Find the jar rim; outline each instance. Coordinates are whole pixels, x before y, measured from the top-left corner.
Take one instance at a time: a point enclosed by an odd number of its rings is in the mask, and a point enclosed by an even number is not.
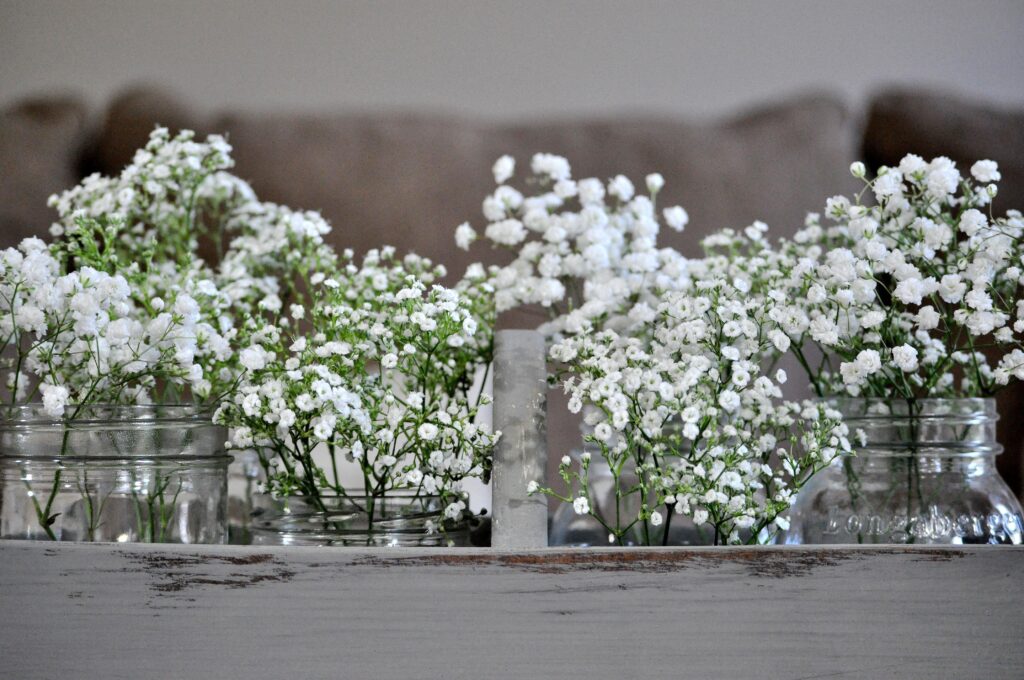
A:
[[[999,419],[996,400],[991,397],[925,398],[917,399],[837,396],[816,399],[820,403],[824,403],[839,411],[846,420],[860,420],[906,418],[947,418],[951,417],[990,420],[994,421]]]
[[[996,439],[995,425],[999,418],[995,399],[988,397],[928,398],[909,400],[904,398],[852,397],[836,397],[821,400],[840,412],[850,431],[849,437],[858,457],[915,458],[971,458],[999,455],[1003,449]]]
[[[855,403],[900,404],[909,403],[929,405],[958,404],[971,404],[982,405],[995,404],[997,400],[993,397],[931,397],[907,399],[902,397],[885,398],[881,397],[857,397],[842,395],[844,396],[821,397],[816,400],[828,403]]]
[[[142,405],[99,403],[80,406],[67,405],[64,416],[55,417],[45,412],[42,402],[31,402],[24,404],[0,406],[0,431],[28,427],[49,427],[84,428],[100,426],[109,426],[114,423],[129,424],[149,424],[165,426],[177,424],[186,425],[212,425],[213,410],[210,406],[185,403],[159,403]],[[66,414],[79,408],[80,413],[72,418]]]
[[[368,516],[367,495],[344,496],[336,493],[322,493],[315,502],[310,495],[294,494],[272,498],[271,504],[253,511],[254,531],[309,536],[324,533],[328,535],[350,539],[377,535],[416,536],[424,534],[426,523],[435,523],[441,534],[468,534],[471,526],[466,518],[446,519],[440,495],[416,494],[414,489],[397,489],[374,498],[373,508],[380,508],[380,514],[368,524],[361,523]],[[330,518],[326,528],[320,526],[325,520],[316,518]],[[316,526],[311,526],[308,521],[314,517]],[[290,528],[283,528],[282,522],[288,524]],[[361,488],[353,491],[363,492]]]
[[[343,494],[330,490],[320,492],[319,496],[321,500],[343,500],[373,498],[386,500],[390,498],[404,500],[442,500],[443,496],[436,494],[417,493],[415,489],[404,488],[391,490],[378,495],[368,494],[362,489],[354,489],[350,492]],[[313,498],[307,494],[296,493],[279,497],[279,500],[295,499],[299,500]]]

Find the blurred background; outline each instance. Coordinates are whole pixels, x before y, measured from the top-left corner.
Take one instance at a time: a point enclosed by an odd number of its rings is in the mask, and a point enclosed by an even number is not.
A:
[[[997,159],[1004,175],[996,210],[1024,206],[1024,3],[1019,0],[830,2],[803,0],[700,2],[521,1],[516,2],[251,0],[0,0],[0,247],[46,232],[52,218],[45,199],[93,172],[118,173],[156,124],[229,134],[239,173],[263,199],[321,211],[334,224],[334,245],[362,250],[388,243],[444,262],[456,276],[472,261],[501,262],[502,255],[481,247],[468,254],[453,248],[452,232],[463,220],[482,227],[481,200],[494,188],[489,167],[500,154],[512,153],[523,165],[536,150],[569,157],[577,177],[625,174],[638,183],[649,172],[662,172],[668,183],[659,200],[685,205],[692,219],[684,234],[665,234],[663,243],[697,255],[703,234],[764,219],[776,235],[789,234],[830,195],[854,189],[848,163],[895,164],[906,153],[950,156],[965,170],[978,158]],[[1018,387],[1000,396],[1000,438],[1011,454],[999,460],[1004,476],[1020,491],[1024,395]],[[551,451],[563,452],[580,438],[573,423],[551,421]],[[538,317],[518,316],[502,322],[514,326],[536,325]]]
[[[208,110],[230,107],[293,111],[386,110],[455,112],[501,119],[639,112],[708,117],[811,89],[834,91],[853,105],[881,86],[896,83],[938,87],[995,102],[1024,103],[1024,2],[975,0],[822,2],[809,0],[699,2],[521,1],[512,2],[430,1],[227,0],[159,2],[155,0],[3,0],[0,4],[0,105],[39,93],[76,92],[97,108],[130,82],[151,81],[177,90],[190,103]]]

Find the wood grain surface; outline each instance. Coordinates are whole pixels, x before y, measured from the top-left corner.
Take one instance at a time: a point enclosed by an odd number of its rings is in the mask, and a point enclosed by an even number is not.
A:
[[[539,550],[513,553],[484,549],[347,549],[33,543],[0,541],[0,677],[13,679],[278,678],[558,678],[808,679],[813,678],[1021,678],[1024,673],[1024,593],[1020,587],[1024,553],[1021,547],[810,547]]]

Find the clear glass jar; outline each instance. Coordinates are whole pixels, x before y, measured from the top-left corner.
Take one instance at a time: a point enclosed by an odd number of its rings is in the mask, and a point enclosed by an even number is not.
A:
[[[124,406],[94,405],[72,410],[74,418],[53,419],[37,404],[4,408],[0,413],[0,539],[177,543],[224,543],[227,539],[226,474],[230,457],[224,454],[225,429],[211,423],[210,414],[192,406],[170,405]]]
[[[1002,450],[995,437],[998,416],[994,399],[973,399],[928,399],[918,400],[844,399],[835,401],[850,430],[855,455],[841,457],[812,478],[799,493],[790,513],[790,527],[780,539],[788,544],[1022,544],[1022,506],[996,471],[995,458]]]
[[[665,518],[661,525],[638,523],[618,542],[593,515],[578,515],[571,504],[559,503],[549,521],[549,545],[584,547],[617,545],[638,546],[644,545],[667,546],[711,545],[714,533],[710,526],[697,527],[689,516],[668,512],[664,505],[659,509]],[[569,453],[572,464],[578,468],[581,464],[581,457],[585,451],[590,454],[588,476],[590,489],[589,494],[593,512],[597,514],[610,526],[616,526],[616,516],[623,518],[623,524],[638,516],[641,506],[640,493],[624,494],[617,502],[615,479],[608,463],[600,453],[600,448],[592,443],[584,441],[583,447]],[[634,487],[638,481],[635,473],[624,471],[619,477],[619,487],[624,490]],[[584,422],[580,425],[581,438],[593,433],[593,428]]]
[[[228,509],[229,543],[243,545],[250,544],[252,540],[251,527],[252,514],[255,507],[254,500],[260,495],[257,490],[266,479],[258,454],[255,450],[234,451],[228,470]]]
[[[253,544],[270,545],[408,547],[443,546],[470,546],[470,527],[467,521],[455,522],[443,519],[444,503],[440,497],[399,490],[388,492],[386,496],[369,497],[355,493],[348,495],[323,495],[317,498],[294,496],[276,499],[265,496],[256,499],[251,526]]]
[[[637,523],[623,538],[621,543],[617,542],[594,516],[577,514],[570,503],[559,503],[551,518],[549,529],[549,546],[595,547],[620,545],[633,546],[649,545],[660,546],[710,545],[713,541],[713,530],[706,526],[702,532],[689,517],[674,513],[667,513],[664,506],[659,509],[664,516],[664,522],[658,527],[648,523],[645,538],[643,523]],[[588,475],[590,483],[590,498],[595,512],[611,526],[615,525],[616,509],[615,482],[609,464],[599,456],[592,455]],[[639,492],[622,496],[617,510],[621,518],[634,518],[639,514],[641,500]],[[624,473],[620,478],[620,487],[631,488],[636,482],[635,474]],[[580,450],[569,453],[575,465],[579,465]],[[666,527],[668,531],[667,539],[665,533]]]

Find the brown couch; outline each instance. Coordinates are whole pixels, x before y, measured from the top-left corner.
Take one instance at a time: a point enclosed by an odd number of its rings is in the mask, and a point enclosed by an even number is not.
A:
[[[334,224],[333,243],[360,251],[387,243],[443,261],[455,275],[473,260],[499,262],[504,254],[480,247],[468,254],[454,248],[453,228],[464,220],[481,226],[481,201],[493,187],[489,168],[499,155],[510,152],[524,165],[535,151],[558,153],[572,160],[575,175],[606,177],[622,172],[637,181],[650,172],[661,172],[668,182],[661,201],[685,205],[692,218],[684,233],[665,232],[666,243],[694,255],[701,236],[724,226],[743,227],[758,218],[767,222],[777,236],[793,233],[808,210],[821,210],[827,197],[855,188],[847,166],[859,157],[874,165],[895,163],[904,154],[949,155],[963,167],[982,157],[999,161],[1004,177],[996,207],[1024,207],[1024,112],[1003,111],[931,93],[896,91],[879,94],[867,106],[866,125],[840,100],[828,94],[810,94],[769,105],[723,121],[695,124],[664,118],[634,116],[620,119],[498,123],[438,115],[356,114],[297,115],[244,112],[198,113],[174,95],[154,88],[135,88],[124,93],[93,118],[75,98],[42,99],[23,103],[0,113],[0,246],[11,245],[27,235],[44,234],[52,218],[45,199],[90,172],[117,173],[155,125],[227,133],[235,149],[236,173],[250,181],[261,198],[321,212]],[[1017,415],[1024,391],[1017,387],[1000,396],[1000,438],[1010,454],[1000,458],[1000,470],[1019,493],[1022,481],[1019,461],[1024,423]],[[553,423],[549,437],[553,453],[566,450],[577,438],[574,425],[561,419]],[[530,323],[522,316],[504,320],[505,326]]]

